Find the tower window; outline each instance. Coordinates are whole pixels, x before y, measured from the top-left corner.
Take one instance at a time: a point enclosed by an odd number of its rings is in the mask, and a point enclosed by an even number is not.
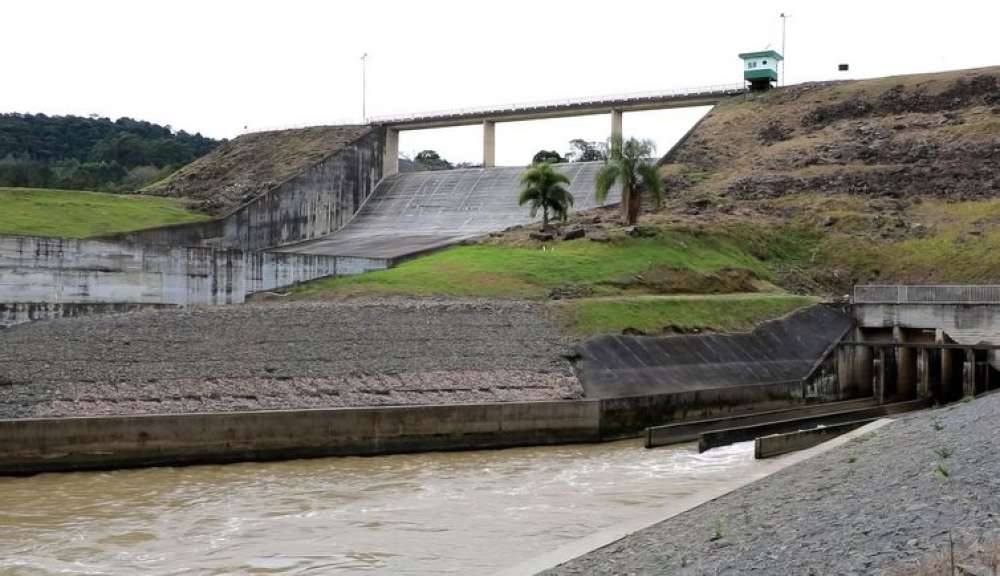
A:
[[[768,64],[767,63],[767,60],[763,60],[762,63],[764,65]]]

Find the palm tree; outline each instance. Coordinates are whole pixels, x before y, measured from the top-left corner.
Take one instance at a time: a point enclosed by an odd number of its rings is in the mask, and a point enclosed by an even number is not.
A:
[[[550,210],[556,218],[565,220],[569,209],[573,204],[573,197],[564,185],[570,182],[567,176],[553,169],[552,165],[548,161],[532,165],[521,177],[521,182],[523,187],[518,200],[519,206],[531,202],[531,217],[535,218],[540,207],[543,213],[542,230],[548,230]]]
[[[622,186],[622,209],[626,225],[635,225],[638,219],[643,189],[653,195],[657,207],[662,200],[662,187],[655,166],[646,161],[653,155],[655,148],[651,140],[638,140],[632,137],[623,142],[620,136],[611,140],[611,151],[597,177],[595,195],[598,202],[603,204],[609,192],[616,182],[620,182]]]

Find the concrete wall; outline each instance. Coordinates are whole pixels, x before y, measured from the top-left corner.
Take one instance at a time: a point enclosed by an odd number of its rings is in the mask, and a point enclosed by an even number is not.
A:
[[[598,401],[507,404],[397,407],[90,418],[0,420],[0,474],[8,474],[168,464],[184,464],[341,455],[361,455],[434,450],[489,448],[598,440],[599,405]]]
[[[104,240],[74,240],[32,237],[0,236],[0,328],[29,321],[110,311],[118,312],[146,306],[177,306],[242,303],[248,294],[285,287],[322,277],[354,274],[388,267],[389,261],[375,259],[264,252],[252,253],[201,247],[146,245]]]
[[[171,246],[195,246],[210,245],[219,241],[224,234],[224,225],[220,219],[206,222],[199,222],[152,228],[102,237],[96,239],[141,244],[155,244]]]
[[[384,130],[375,130],[355,142],[315,165],[305,172],[262,195],[225,217],[222,245],[229,248],[256,251],[317,238],[337,230],[349,221],[373,191],[381,178]]]
[[[341,455],[367,455],[434,450],[475,449],[577,442],[590,442],[636,436],[651,425],[793,406],[802,402],[802,386],[773,385],[730,388],[643,397],[569,401],[430,406],[409,406],[199,414],[0,420],[0,474],[9,474],[170,464],[188,464]]]
[[[188,305],[199,304],[225,304],[242,302],[245,295],[243,261],[241,252],[216,250],[210,248],[139,245],[119,242],[30,237],[0,236],[0,301],[6,304],[23,303],[60,303],[105,304],[112,303]]]

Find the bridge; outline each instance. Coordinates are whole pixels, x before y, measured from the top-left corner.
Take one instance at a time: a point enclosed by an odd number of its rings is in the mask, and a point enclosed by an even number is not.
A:
[[[470,108],[370,118],[370,123],[386,128],[386,137],[383,163],[383,177],[398,173],[399,131],[474,125],[483,125],[483,168],[495,167],[495,125],[499,122],[510,122],[602,114],[611,114],[611,138],[622,137],[622,114],[627,112],[715,105],[725,98],[745,93],[745,85],[739,83],[660,91],[613,95],[554,101],[531,102],[498,106]]]

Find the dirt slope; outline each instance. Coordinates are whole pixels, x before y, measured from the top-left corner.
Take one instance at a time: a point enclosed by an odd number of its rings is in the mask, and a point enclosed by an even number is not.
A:
[[[224,214],[264,192],[280,184],[333,154],[370,131],[368,126],[345,125],[341,126],[322,126],[245,134],[223,144],[207,155],[177,171],[169,177],[142,190],[145,194],[193,199],[200,211],[216,215]]]
[[[682,167],[678,173],[696,173],[700,190],[739,200],[773,198],[800,192],[844,193],[869,197],[935,196],[959,201],[995,196],[1000,188],[1000,67],[942,73],[893,77],[850,82],[802,84],[747,98],[733,98],[713,110],[674,157]]]

